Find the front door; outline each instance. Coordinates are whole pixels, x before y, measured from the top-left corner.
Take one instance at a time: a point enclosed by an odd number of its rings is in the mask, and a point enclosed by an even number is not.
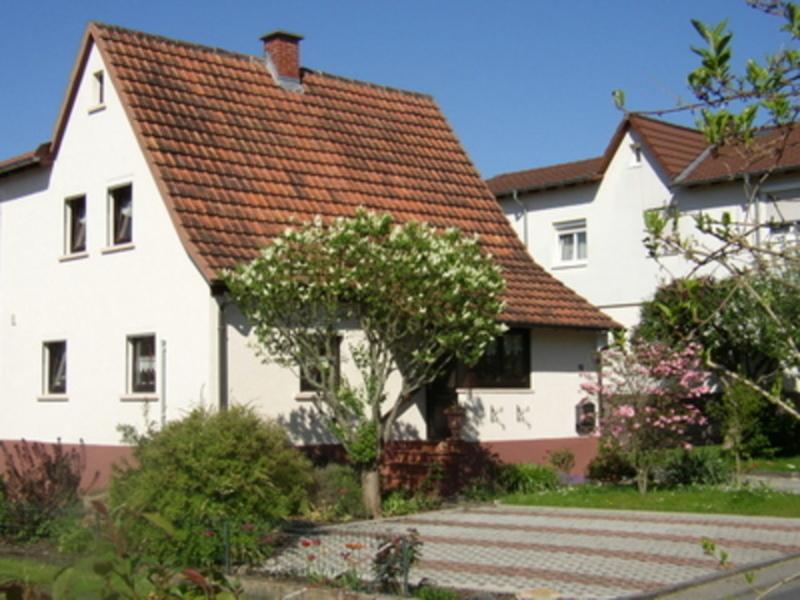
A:
[[[447,439],[451,436],[444,410],[457,403],[456,380],[456,369],[452,367],[447,369],[435,380],[426,387],[426,415],[427,437],[428,441],[438,441]]]

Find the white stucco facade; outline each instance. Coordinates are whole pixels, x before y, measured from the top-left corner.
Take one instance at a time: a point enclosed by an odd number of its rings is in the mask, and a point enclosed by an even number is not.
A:
[[[630,327],[639,322],[641,303],[650,299],[658,286],[688,272],[692,265],[681,256],[663,256],[658,262],[649,256],[643,242],[645,237],[644,212],[674,204],[681,212],[680,228],[683,235],[696,235],[693,216],[701,211],[717,218],[727,211],[734,220],[741,220],[747,207],[741,181],[687,188],[670,185],[669,177],[662,172],[634,129],[629,129],[618,145],[600,181],[518,195],[516,202],[509,194],[500,198],[503,209],[520,238],[524,240],[527,220],[527,245],[534,259],[550,272],[624,326]],[[562,261],[560,256],[559,233],[572,230],[584,230],[586,237],[586,259]],[[764,190],[800,188],[800,179],[785,176],[771,178]],[[636,160],[635,148],[641,148],[640,160]]]
[[[51,166],[27,169],[0,177],[0,381],[3,385],[0,439],[27,439],[112,446],[121,443],[118,425],[132,425],[138,429],[182,416],[196,406],[219,406],[220,305],[180,237],[110,77],[102,78],[102,103],[98,96],[98,73],[106,73],[100,54],[90,46],[55,158]],[[575,437],[575,406],[582,399],[580,371],[592,369],[598,334],[592,330],[538,329],[530,331],[530,388],[458,390],[459,401],[469,409],[469,435],[483,441],[507,441]],[[314,414],[312,403],[302,396],[297,372],[263,360],[251,330],[233,305],[224,310],[228,402],[252,406],[263,416],[279,419],[298,443],[326,443],[332,441]],[[142,393],[131,389],[132,336],[155,337],[155,389]],[[109,192],[121,186],[131,186],[131,240],[113,243],[114,204]],[[426,439],[426,397],[423,391],[398,425],[398,438]],[[69,253],[69,200],[85,197],[85,250]],[[48,344],[65,343],[65,391],[54,393],[48,389]],[[341,367],[346,375],[354,376],[354,368],[345,350]],[[399,390],[399,380],[391,381],[389,399]],[[358,330],[345,331],[345,349],[348,337],[358,337]]]

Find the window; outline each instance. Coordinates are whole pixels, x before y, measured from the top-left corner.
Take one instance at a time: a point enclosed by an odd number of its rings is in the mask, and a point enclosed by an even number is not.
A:
[[[65,202],[65,254],[76,254],[86,251],[86,200],[85,196],[81,196],[68,199]]]
[[[575,409],[576,425],[576,432],[580,435],[589,435],[595,431],[597,424],[597,413],[595,405],[589,400],[584,400],[577,404]]]
[[[557,234],[557,264],[581,263],[586,261],[588,257],[588,250],[586,224],[585,220],[580,220],[556,224],[555,227]]]
[[[104,73],[102,70],[94,73],[93,78],[93,98],[95,106],[100,106],[104,104],[105,98]]]
[[[136,394],[147,393],[155,393],[156,389],[156,339],[154,335],[128,336],[128,392]]]
[[[300,381],[300,392],[316,392],[317,388],[311,383],[310,379],[320,379],[320,371],[316,369],[308,375],[301,372]],[[333,365],[334,375],[338,385],[340,371],[341,353],[341,349],[342,336],[335,336],[333,340],[333,351],[335,364]],[[324,344],[320,344],[319,357],[323,357],[328,353]]]
[[[477,364],[468,371],[463,366],[459,368],[459,380],[458,387],[501,388],[530,388],[530,332],[526,329],[511,329],[489,344],[484,354]]]
[[[800,240],[800,191],[796,190],[777,194],[769,195],[765,213],[765,218],[769,228],[769,241],[778,245],[797,244]]]
[[[132,239],[132,185],[126,185],[120,187],[109,189],[109,213],[110,217],[109,230],[110,245],[114,246],[131,243]]]
[[[635,142],[630,144],[631,154],[631,159],[630,166],[634,167],[637,166],[641,166],[642,162],[643,154],[642,144]]]
[[[67,354],[66,341],[53,341],[44,343],[43,348],[43,392],[47,395],[51,395],[66,394],[67,388]]]

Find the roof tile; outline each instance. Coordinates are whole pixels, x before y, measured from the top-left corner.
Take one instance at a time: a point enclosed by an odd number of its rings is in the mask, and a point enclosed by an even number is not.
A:
[[[399,220],[421,220],[440,227],[457,226],[468,234],[480,234],[483,247],[497,257],[507,282],[505,319],[511,322],[555,326],[607,328],[617,324],[535,264],[511,228],[433,100],[427,96],[380,87],[307,70],[302,71],[302,93],[285,90],[275,83],[261,60],[248,56],[185,43],[111,26],[94,24],[91,29],[118,89],[122,92],[142,143],[169,196],[169,203],[190,249],[210,279],[218,276],[220,270],[255,257],[259,249],[294,219],[351,215],[357,207],[390,212]]]

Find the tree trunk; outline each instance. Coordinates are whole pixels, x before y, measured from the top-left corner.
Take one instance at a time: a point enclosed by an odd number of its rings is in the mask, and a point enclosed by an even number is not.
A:
[[[382,514],[381,509],[381,500],[380,475],[377,467],[372,469],[362,471],[361,477],[362,489],[362,497],[365,508],[372,518],[380,518]]]

